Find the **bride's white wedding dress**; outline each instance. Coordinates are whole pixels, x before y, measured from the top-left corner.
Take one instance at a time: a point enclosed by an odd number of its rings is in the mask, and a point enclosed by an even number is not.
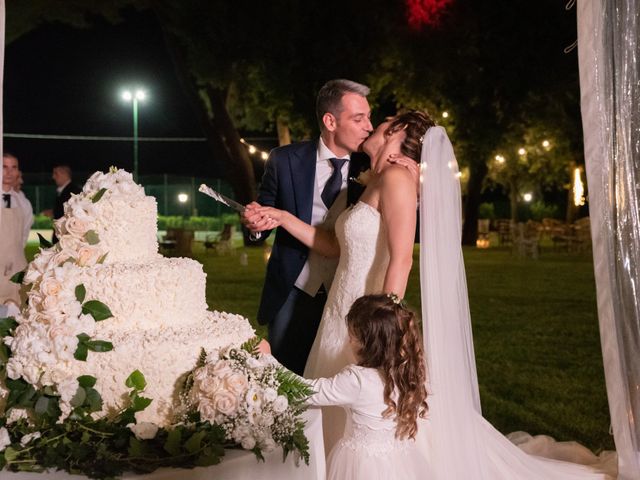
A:
[[[574,442],[556,442],[547,437],[529,437],[522,434],[513,439],[521,445],[516,446],[480,415],[472,342],[469,348],[470,360],[463,359],[456,365],[437,365],[433,357],[450,358],[435,344],[450,345],[466,343],[448,330],[453,322],[444,321],[445,329],[439,327],[442,322],[432,321],[423,328],[431,338],[426,347],[431,349],[428,374],[435,383],[429,386],[429,420],[420,423],[417,443],[428,459],[424,471],[431,472],[430,478],[441,480],[595,480],[609,477],[577,463],[590,464],[603,463],[586,448]],[[361,201],[341,214],[334,229],[341,249],[340,259],[320,325],[305,370],[305,378],[331,377],[355,360],[349,346],[345,318],[353,302],[362,295],[381,292],[389,260],[387,236],[380,214],[375,208]],[[423,221],[421,235],[433,248],[432,254],[438,250],[437,241],[446,241],[454,253],[443,256],[439,272],[435,277],[430,277],[424,262],[439,263],[421,252],[422,301],[435,298],[433,292],[425,293],[426,285],[451,285],[462,281],[464,288],[435,293],[441,297],[453,295],[445,304],[468,312],[464,266],[460,267],[462,260],[459,244],[459,222],[453,222],[456,230],[453,240],[445,234],[438,239],[427,236]],[[344,408],[339,407],[322,407],[326,453],[341,439],[347,421]],[[456,390],[442,384],[461,382],[469,374],[471,387],[452,398],[443,398],[442,392]],[[436,311],[423,312],[424,322],[437,317],[452,319],[444,306]],[[441,170],[444,176],[456,162],[451,149],[450,159]],[[464,338],[465,321],[457,320],[453,328],[462,332],[459,337]],[[447,136],[438,128],[431,128],[439,143]],[[430,307],[442,306],[442,300],[435,300]],[[448,211],[437,206],[442,216]],[[427,136],[425,143],[436,140]]]
[[[389,259],[386,233],[379,212],[367,203],[360,201],[339,216],[335,225],[335,231],[340,247],[340,257],[335,276],[330,289],[320,325],[306,365],[304,376],[308,378],[327,378],[336,374],[347,365],[355,363],[355,359],[349,346],[345,318],[353,302],[362,295],[381,292]],[[342,437],[346,420],[343,407],[323,407],[323,424],[326,453]]]

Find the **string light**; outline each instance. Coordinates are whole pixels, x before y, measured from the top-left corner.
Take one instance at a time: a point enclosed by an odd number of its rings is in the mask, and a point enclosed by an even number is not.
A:
[[[261,159],[266,161],[267,160],[269,156],[268,152],[260,150],[255,146],[250,144],[245,140],[241,137],[240,142],[247,147],[249,154],[253,155],[255,154],[259,154]]]
[[[584,185],[581,179],[581,170],[579,167],[574,169],[574,182],[573,186],[574,204],[576,206],[582,206],[585,204],[584,189]]]
[[[497,162],[501,164],[505,163],[505,157],[499,154],[495,156],[496,163]]]
[[[519,148],[518,153],[518,154],[522,156],[526,154],[526,152],[525,148],[521,148],[523,147]]]
[[[532,202],[530,201],[534,198],[533,197],[532,193],[525,193],[523,196],[524,201],[527,202]]]
[[[550,146],[550,142],[547,140],[543,140],[542,145],[545,148],[549,148]]]
[[[443,119],[444,118],[448,118],[449,117],[449,113],[446,111],[445,110],[442,114]]]

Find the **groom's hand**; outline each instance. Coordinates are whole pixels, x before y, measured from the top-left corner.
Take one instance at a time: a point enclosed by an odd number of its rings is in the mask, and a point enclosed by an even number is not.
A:
[[[264,213],[260,211],[261,205],[256,202],[252,202],[245,206],[245,209],[241,215],[241,223],[253,233],[261,232],[269,229],[270,219],[264,215]]]
[[[393,153],[387,158],[387,162],[401,166],[407,169],[411,174],[414,179],[417,186],[419,187],[420,177],[420,167],[418,163],[414,160],[402,154]]]

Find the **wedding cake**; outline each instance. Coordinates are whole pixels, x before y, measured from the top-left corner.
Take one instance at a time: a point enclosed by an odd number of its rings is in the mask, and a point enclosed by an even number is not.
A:
[[[157,232],[157,208],[155,199],[144,194],[143,188],[135,183],[128,172],[113,169],[108,173],[97,172],[89,178],[81,193],[72,197],[65,206],[65,215],[54,224],[60,243],[48,248],[43,248],[27,268],[23,281],[28,303],[16,319],[18,323],[13,336],[3,339],[12,351],[6,367],[8,378],[22,378],[37,389],[50,386],[60,395],[61,421],[73,411],[73,398],[78,389],[78,377],[90,375],[98,379],[95,388],[101,394],[103,405],[102,414],[114,414],[121,409],[129,391],[124,382],[133,371],[139,370],[146,379],[145,397],[153,399],[149,406],[136,414],[137,421],[166,426],[175,421],[174,410],[185,373],[194,368],[203,349],[208,353],[229,345],[239,345],[255,335],[245,317],[208,310],[205,300],[205,275],[199,262],[185,258],[165,258],[158,253]]]

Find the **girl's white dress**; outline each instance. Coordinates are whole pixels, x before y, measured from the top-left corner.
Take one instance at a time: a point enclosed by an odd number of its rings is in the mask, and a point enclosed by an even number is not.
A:
[[[413,440],[399,440],[395,438],[396,423],[392,418],[383,418],[382,412],[387,408],[383,401],[384,384],[377,370],[354,365],[349,365],[333,377],[314,380],[313,387],[316,392],[308,401],[310,405],[343,407],[346,413],[346,426],[343,437],[337,442],[329,454],[327,462],[327,480],[376,480],[397,480],[426,479],[431,478],[427,469],[429,464],[422,451]]]

